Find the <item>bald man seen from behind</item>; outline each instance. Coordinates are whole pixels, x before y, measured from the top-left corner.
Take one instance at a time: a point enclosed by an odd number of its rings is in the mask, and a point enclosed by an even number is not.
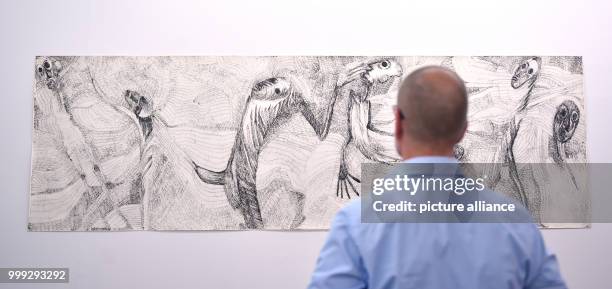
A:
[[[470,289],[567,288],[561,276],[555,255],[547,250],[538,227],[531,222],[519,223],[361,223],[361,200],[354,200],[338,212],[322,249],[309,285],[311,289],[336,288],[348,289],[367,288]],[[438,66],[428,66],[416,70],[405,78],[399,91],[395,117],[395,138],[397,149],[405,163],[457,163],[453,153],[454,146],[462,139],[467,127],[468,100],[465,86],[461,78],[454,72]]]

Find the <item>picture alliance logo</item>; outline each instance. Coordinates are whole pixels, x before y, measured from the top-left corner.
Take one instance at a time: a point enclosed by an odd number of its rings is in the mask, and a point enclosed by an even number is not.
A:
[[[372,204],[372,209],[377,212],[417,212],[420,214],[426,213],[447,212],[514,212],[517,206],[513,203],[489,203],[485,201],[475,201],[467,204],[461,203],[433,202],[429,201],[422,203],[407,201],[401,201],[397,203],[385,203],[382,201],[374,201]]]

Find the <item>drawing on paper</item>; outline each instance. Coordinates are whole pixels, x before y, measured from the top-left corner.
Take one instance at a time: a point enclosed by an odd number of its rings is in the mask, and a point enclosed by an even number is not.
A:
[[[586,144],[582,84],[582,59],[578,57],[385,57],[82,57],[36,57],[34,75],[32,167],[29,218],[29,230],[38,231],[144,230],[326,229],[336,211],[347,202],[360,195],[360,163],[365,162],[393,163],[399,160],[394,144],[392,108],[401,78],[423,65],[442,65],[457,71],[466,82],[470,100],[469,127],[465,139],[455,147],[455,156],[463,162],[492,163],[490,185],[519,200],[536,216],[546,216],[550,208],[587,202],[583,193],[557,201],[543,184],[532,185],[533,179],[516,163],[586,163]],[[576,214],[585,214],[589,206],[583,206]]]

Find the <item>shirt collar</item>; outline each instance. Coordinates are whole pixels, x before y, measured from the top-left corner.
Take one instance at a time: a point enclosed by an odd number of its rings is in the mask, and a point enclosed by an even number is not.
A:
[[[417,156],[419,157],[408,158],[410,159],[403,160],[403,163],[458,163],[458,162],[455,158],[447,156]]]

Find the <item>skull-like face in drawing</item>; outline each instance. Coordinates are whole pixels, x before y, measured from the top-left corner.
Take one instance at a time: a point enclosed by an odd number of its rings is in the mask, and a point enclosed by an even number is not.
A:
[[[44,57],[36,58],[36,79],[45,85],[50,89],[55,89],[59,88],[59,74],[62,69],[61,63],[59,61]]]
[[[266,79],[255,84],[251,92],[251,98],[255,99],[270,100],[284,98],[291,95],[295,93],[294,88],[290,81],[284,78],[280,77],[274,77]]]
[[[526,84],[528,85],[532,85],[538,77],[540,72],[541,64],[541,57],[532,57],[522,61],[515,70],[513,75],[511,79],[511,85],[514,89],[518,89]]]
[[[575,132],[579,122],[580,116],[580,111],[578,107],[572,100],[567,100],[558,106],[554,119],[553,128],[553,135],[556,140],[561,143],[565,143],[570,140]]]
[[[129,109],[139,118],[144,118],[149,117],[152,113],[152,108],[150,103],[145,97],[141,95],[137,92],[130,90],[126,90],[124,94],[125,99],[128,104]]]
[[[393,59],[384,59],[379,61],[368,64],[368,71],[363,74],[366,79],[372,83],[378,82],[380,83],[384,83],[396,77],[401,77],[403,73],[401,65]]]

